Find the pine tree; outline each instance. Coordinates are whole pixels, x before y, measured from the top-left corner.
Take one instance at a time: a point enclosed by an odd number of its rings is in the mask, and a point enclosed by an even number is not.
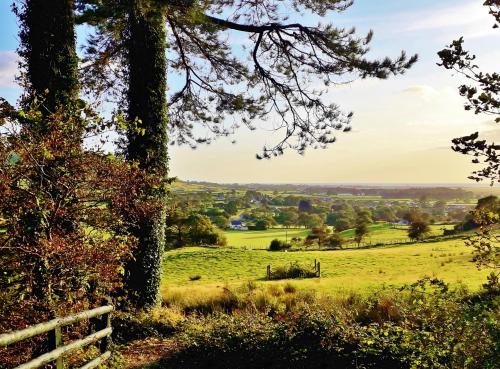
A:
[[[254,130],[255,120],[264,120],[271,113],[278,117],[273,126],[285,134],[276,144],[264,147],[257,159],[268,158],[283,154],[288,148],[303,154],[308,147],[325,147],[334,142],[336,131],[349,132],[352,113],[344,112],[335,104],[325,101],[320,89],[310,86],[313,80],[323,83],[324,88],[356,78],[386,78],[403,73],[417,61],[416,55],[408,58],[403,51],[396,59],[368,60],[366,56],[373,33],[358,38],[353,30],[346,30],[330,24],[311,26],[289,21],[282,10],[292,8],[298,13],[305,12],[321,16],[331,12],[342,12],[352,5],[351,0],[307,0],[274,2],[172,0],[78,0],[79,22],[97,26],[96,36],[89,38],[84,75],[86,83],[104,93],[117,92],[125,84],[129,123],[127,151],[129,157],[151,172],[166,177],[167,171],[166,131],[168,106],[168,126],[171,144],[187,144],[193,147],[210,142],[217,137],[230,135],[237,127],[226,124],[229,117],[237,117],[239,124]],[[158,218],[136,230],[142,242],[137,252],[135,265],[130,270],[130,288],[137,295],[139,305],[153,305],[159,282],[162,220]],[[250,41],[248,60],[235,52],[227,37],[228,32],[238,32]],[[167,68],[184,76],[184,83],[178,90],[170,92],[168,102],[164,99]],[[168,44],[167,59],[159,51]],[[193,129],[196,124],[201,128],[201,135]],[[169,31],[166,36],[164,20]]]
[[[127,24],[126,55],[128,66],[127,114],[129,122],[133,122],[127,131],[127,158],[138,163],[140,167],[152,175],[166,179],[168,170],[167,136],[166,67],[166,39],[165,18],[161,11],[146,9],[132,4]],[[138,239],[140,246],[134,256],[134,260],[128,266],[127,285],[136,306],[151,306],[157,303],[161,274],[161,255],[165,241],[166,194],[163,188],[149,188],[148,196],[157,196],[163,200],[163,204],[152,218],[137,227],[134,232]]]

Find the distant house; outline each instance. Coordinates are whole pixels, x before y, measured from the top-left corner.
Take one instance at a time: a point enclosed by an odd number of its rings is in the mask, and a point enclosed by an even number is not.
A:
[[[397,222],[393,222],[392,224],[396,226],[400,225],[401,226],[406,226],[410,225],[410,222],[408,220],[402,219]]]
[[[247,228],[240,220],[231,220],[230,223],[229,228],[233,230],[248,230],[248,226]]]
[[[459,204],[450,204],[445,207],[446,211],[459,210],[465,210],[467,209],[467,205]]]

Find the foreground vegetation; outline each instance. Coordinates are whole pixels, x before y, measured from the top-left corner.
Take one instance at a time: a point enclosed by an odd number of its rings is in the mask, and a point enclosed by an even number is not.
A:
[[[294,283],[263,285],[248,283],[237,288],[226,288],[210,300],[189,309],[183,309],[170,305],[137,315],[123,314],[117,319],[116,340],[121,342],[125,366],[154,369],[213,368],[227,369],[288,368],[314,369],[319,368],[448,368],[495,369],[499,357],[498,344],[499,332],[498,317],[499,297],[483,291],[472,294],[461,288],[451,288],[437,279],[426,278],[400,289],[388,288],[365,295],[351,293],[330,297],[299,289]]]

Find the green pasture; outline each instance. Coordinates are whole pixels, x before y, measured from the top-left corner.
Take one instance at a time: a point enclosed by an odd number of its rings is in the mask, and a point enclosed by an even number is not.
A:
[[[287,240],[289,241],[293,238],[305,238],[311,231],[307,229],[288,229],[280,228],[278,229],[270,229],[263,231],[250,231],[228,230],[224,232],[228,242],[228,246],[237,247],[242,247],[266,249],[273,239]]]
[[[478,271],[471,259],[471,249],[465,246],[463,240],[457,239],[437,242],[374,248],[324,251],[273,252],[261,250],[250,250],[226,248],[201,248],[197,247],[172,250],[165,253],[163,262],[164,266],[163,293],[188,289],[209,289],[222,288],[226,285],[235,285],[251,281],[262,283],[280,283],[264,281],[266,266],[274,267],[294,262],[313,265],[315,259],[321,262],[322,278],[293,281],[299,288],[312,289],[332,294],[344,291],[357,291],[363,293],[386,286],[400,286],[426,276],[440,278],[452,284],[462,283],[474,290],[484,283],[488,270]],[[190,281],[190,277],[197,275],[202,277],[196,281]]]
[[[224,232],[228,242],[228,246],[235,247],[244,247],[262,249],[266,249],[273,239],[287,240],[289,241],[293,238],[305,238],[310,232],[310,230],[304,229],[291,229],[279,228],[277,229],[271,229],[263,231],[241,231],[229,230]],[[393,243],[409,241],[407,233],[408,231],[408,226],[397,226],[397,228],[388,223],[382,222],[378,222],[370,225],[368,234],[363,240],[363,244]],[[453,225],[430,225],[431,232],[428,236],[442,235],[444,228],[449,229],[453,228]],[[341,232],[341,234],[347,241],[349,247],[354,245],[353,239],[354,237],[354,228]]]
[[[388,243],[409,241],[408,234],[407,234],[409,226],[393,226],[392,224],[383,222],[377,222],[369,225],[369,232],[363,240],[362,244],[369,244]],[[443,234],[443,229],[453,229],[453,225],[434,224],[436,225],[430,225],[431,231],[428,236],[435,236]],[[350,229],[339,233],[346,239],[352,239],[355,235],[354,229]]]

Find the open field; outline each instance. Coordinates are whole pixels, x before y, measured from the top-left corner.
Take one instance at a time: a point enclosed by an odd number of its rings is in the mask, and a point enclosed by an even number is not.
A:
[[[263,231],[235,231],[229,230],[224,232],[225,235],[228,241],[228,246],[239,247],[245,247],[265,249],[269,246],[270,242],[274,239],[286,240],[290,241],[294,237],[305,238],[311,231],[307,229],[286,229],[270,229]]]
[[[244,247],[262,249],[267,249],[270,243],[274,239],[287,240],[289,241],[294,237],[305,238],[311,231],[307,229],[283,229],[271,229],[263,231],[233,231],[229,230],[224,232],[228,242],[228,246],[237,247]],[[408,241],[407,231],[409,226],[399,226],[395,229],[390,223],[379,222],[369,225],[370,232],[363,241],[363,244],[367,244],[388,243],[400,241]],[[452,229],[454,225],[431,225],[431,236],[438,235],[442,235],[444,228],[448,229]],[[354,229],[351,229],[341,232],[343,238],[350,239],[354,237]]]
[[[365,293],[384,286],[400,286],[426,276],[437,277],[453,284],[460,282],[473,289],[477,288],[484,282],[488,271],[478,271],[471,261],[471,249],[464,246],[463,240],[458,239],[438,242],[356,250],[279,252],[272,252],[260,250],[246,250],[226,248],[215,249],[199,248],[185,248],[166,252],[164,258],[163,295],[174,293],[179,290],[206,291],[222,288],[226,285],[235,285],[250,281],[263,281],[260,283],[281,283],[264,281],[266,265],[276,266],[294,262],[313,264],[315,258],[321,262],[322,275],[321,279],[294,280],[294,284],[301,288],[332,294],[350,291]],[[189,276],[200,275],[200,280],[190,281]]]
[[[378,222],[370,225],[368,235],[363,239],[363,244],[389,243],[399,241],[409,240],[407,234],[409,226],[398,226],[395,229],[391,224],[383,222]],[[453,229],[454,225],[444,225],[440,224],[438,225],[430,225],[431,232],[430,232],[429,236],[443,235],[443,229]],[[345,238],[349,239],[354,237],[354,229],[350,229],[340,233]]]

